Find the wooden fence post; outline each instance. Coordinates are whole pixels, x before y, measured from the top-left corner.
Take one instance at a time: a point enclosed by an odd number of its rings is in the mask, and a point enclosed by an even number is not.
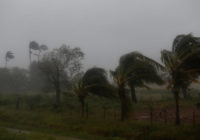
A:
[[[164,109],[164,122],[167,123],[167,111],[168,110]]]
[[[197,125],[196,124],[196,120],[195,109],[193,112],[193,126]]]
[[[86,117],[88,120],[89,115],[88,104],[87,102],[86,107]]]
[[[152,126],[153,120],[153,109],[151,105],[150,108],[150,122]]]
[[[114,119],[117,120],[117,114],[115,109],[114,112]]]
[[[104,121],[106,118],[106,108],[107,107],[103,106],[103,113]]]

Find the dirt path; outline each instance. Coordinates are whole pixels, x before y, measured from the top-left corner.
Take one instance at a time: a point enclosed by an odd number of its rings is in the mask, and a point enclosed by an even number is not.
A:
[[[70,137],[62,136],[55,135],[43,133],[40,133],[45,135],[48,136],[52,136],[56,138],[56,140],[84,140],[82,139],[74,138]],[[3,128],[9,131],[9,132],[16,133],[20,134],[20,133],[24,134],[28,134],[33,133],[33,132],[25,130],[16,129],[12,128],[8,128],[2,127]]]

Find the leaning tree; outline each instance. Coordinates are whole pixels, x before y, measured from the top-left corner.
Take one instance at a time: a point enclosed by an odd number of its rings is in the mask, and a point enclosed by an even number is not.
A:
[[[81,104],[81,116],[84,117],[85,105],[85,99],[89,93],[92,94],[99,96],[108,97],[110,97],[109,98],[114,96],[114,92],[113,88],[110,84],[107,78],[107,76],[106,71],[102,68],[95,67],[87,70],[84,74],[79,80],[74,87],[73,90],[77,95]]]
[[[132,71],[129,73],[129,77],[134,76],[134,78],[129,80],[128,83],[129,88],[130,88],[132,100],[133,102],[137,103],[137,99],[135,91],[136,86],[137,87],[143,87],[149,89],[150,89],[147,84],[151,83],[155,83],[160,85],[163,84],[163,80],[161,79],[159,73],[158,75],[159,70],[156,66],[151,63],[148,62],[152,61],[151,62],[153,61],[149,59],[150,60],[138,59],[142,57],[144,58],[146,56],[141,56],[143,55],[137,52],[132,52],[127,54],[126,54],[122,56],[121,57],[119,61],[120,65],[121,68],[122,66],[124,70],[129,70],[129,68],[133,66],[137,66],[141,68],[140,69],[136,69]],[[156,63],[155,61],[154,63]]]
[[[121,119],[122,121],[126,120],[129,116],[130,108],[129,102],[130,102],[128,97],[127,96],[127,92],[126,87],[135,85],[133,86],[139,85],[145,87],[147,87],[143,81],[142,79],[144,79],[147,81],[146,82],[154,80],[158,80],[163,81],[158,77],[156,69],[163,69],[162,65],[161,65],[155,61],[137,52],[135,52],[134,55],[137,63],[132,63],[131,61],[127,61],[126,64],[123,57],[121,58],[118,67],[114,70],[116,71],[110,71],[110,72],[117,87],[118,91],[118,95],[120,99],[121,105]],[[154,74],[155,77],[153,77],[149,74]],[[139,79],[141,80],[139,83]]]
[[[9,62],[12,58],[13,60],[15,56],[14,55],[12,51],[7,51],[5,57],[5,69],[7,66],[8,60]]]
[[[176,117],[175,124],[180,124],[179,100],[179,95],[180,91],[182,88],[186,88],[186,83],[189,82],[197,82],[197,80],[200,70],[200,45],[199,38],[194,37],[190,34],[188,35],[178,35],[174,40],[171,51],[166,50],[162,50],[161,53],[161,59],[165,67],[166,72],[169,74],[170,78],[168,88],[171,88],[172,92],[173,92],[176,106]]]
[[[29,44],[29,53],[30,65],[32,61],[32,56],[31,58],[32,54],[36,56],[37,56],[38,60],[39,61],[41,54],[42,51],[44,51],[48,50],[48,47],[45,45],[40,45],[35,41],[31,41]],[[39,53],[35,53],[35,51],[37,52]]]

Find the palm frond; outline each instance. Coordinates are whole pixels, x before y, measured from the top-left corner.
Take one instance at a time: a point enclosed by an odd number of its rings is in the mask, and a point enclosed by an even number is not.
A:
[[[43,45],[39,46],[39,48],[40,51],[44,51],[48,50],[48,47],[46,45]]]
[[[31,41],[29,45],[29,48],[35,50],[39,50],[40,49],[39,44],[35,41]]]
[[[6,56],[5,56],[7,60],[12,59],[15,57],[13,53],[14,52],[8,51],[7,50]]]

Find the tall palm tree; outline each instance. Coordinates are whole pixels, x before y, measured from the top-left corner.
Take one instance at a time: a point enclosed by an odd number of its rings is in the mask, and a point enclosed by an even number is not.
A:
[[[14,56],[13,52],[9,51],[8,50],[5,56],[5,67],[7,67],[7,64],[9,60],[14,59],[15,56]]]
[[[150,83],[163,84],[163,81],[158,74],[158,70],[155,66],[154,67],[155,61],[153,65],[153,63],[149,63],[150,61],[152,62],[152,60],[149,59],[151,58],[146,59],[146,61],[144,61],[144,56],[138,52],[133,52],[126,54],[121,57],[120,60],[120,66],[123,67],[128,70],[128,68],[134,65],[138,65],[140,68],[141,69],[136,69],[130,73],[130,77],[131,76],[135,75],[135,78],[128,81],[128,85],[131,91],[131,95],[132,99],[133,102],[137,103],[137,98],[135,92],[135,88],[138,87],[143,87],[149,89],[149,88],[146,84],[146,83]],[[142,55],[143,59],[140,59]],[[145,73],[148,75],[143,75]]]
[[[172,48],[172,51],[164,50],[161,51],[161,60],[164,64],[166,69],[166,72],[170,75],[170,79],[168,87],[171,88],[174,95],[174,97],[176,105],[176,117],[175,124],[180,124],[179,100],[179,95],[181,88],[185,87],[185,83],[188,82],[197,82],[197,75],[199,75],[200,69],[200,44],[198,40],[199,39],[194,37],[190,34],[188,35],[178,35],[174,40]]]
[[[146,80],[146,81],[150,80],[150,81],[154,78],[149,75],[149,74],[154,72],[154,76],[155,74],[158,79],[158,76],[154,68],[156,68],[163,69],[162,65],[161,65],[155,61],[137,52],[133,52],[133,54],[136,56],[128,60],[126,63],[125,59],[127,56],[126,57],[122,56],[120,60],[119,65],[116,69],[115,71],[110,71],[111,75],[112,75],[113,79],[116,84],[118,90],[118,94],[120,99],[121,105],[121,120],[123,121],[129,117],[130,106],[129,105],[129,99],[127,98],[126,87],[129,86],[132,88],[137,85],[138,87],[138,85],[142,86],[147,87],[144,83],[142,79]],[[132,92],[134,92],[133,89]]]
[[[39,44],[35,41],[31,41],[29,45],[29,53],[30,65],[31,63],[31,54],[33,53],[32,50],[39,50],[40,46],[39,48]]]
[[[112,90],[107,78],[107,75],[105,70],[101,68],[93,67],[95,68],[88,69],[83,76],[77,83],[74,87],[73,90],[77,95],[81,104],[81,113],[82,117],[84,116],[85,100],[85,99],[89,93],[94,94],[98,96],[111,97],[112,95]]]
[[[32,54],[38,57],[38,62],[40,58],[40,56],[42,51],[44,51],[48,50],[48,47],[45,45],[40,45],[35,41],[31,41],[29,45],[29,52],[30,64],[31,62],[31,56]],[[34,53],[32,50],[38,51],[38,53]]]

